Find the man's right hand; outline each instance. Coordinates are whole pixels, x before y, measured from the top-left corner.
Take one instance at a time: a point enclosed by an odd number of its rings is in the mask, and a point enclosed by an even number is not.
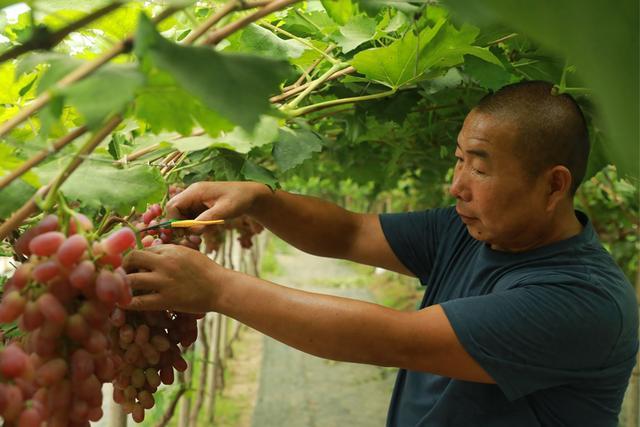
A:
[[[257,197],[261,194],[270,191],[267,186],[253,182],[199,182],[191,185],[186,189],[169,200],[166,206],[168,216],[172,218],[185,218],[201,220],[228,219],[249,213]]]

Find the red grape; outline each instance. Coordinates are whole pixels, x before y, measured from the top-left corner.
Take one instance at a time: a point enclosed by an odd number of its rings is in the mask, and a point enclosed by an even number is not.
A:
[[[60,246],[65,241],[66,237],[63,233],[55,231],[49,231],[35,237],[30,241],[29,246],[31,253],[40,256],[49,256],[55,253]]]
[[[83,235],[77,234],[68,238],[61,244],[56,253],[58,261],[65,267],[69,267],[78,262],[88,247],[87,239]]]
[[[105,252],[109,255],[113,255],[120,254],[126,250],[135,247],[136,238],[135,233],[128,226],[120,229],[102,241],[102,246]]]

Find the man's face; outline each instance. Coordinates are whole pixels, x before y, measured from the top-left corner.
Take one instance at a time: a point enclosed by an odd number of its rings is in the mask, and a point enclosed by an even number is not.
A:
[[[542,179],[531,179],[523,169],[522,162],[515,154],[517,147],[517,132],[514,125],[501,122],[493,116],[472,111],[467,117],[459,134],[455,153],[457,160],[450,192],[457,200],[456,209],[469,232],[475,239],[489,243],[494,249],[513,251],[524,250],[534,245],[544,227],[545,222],[545,188]]]

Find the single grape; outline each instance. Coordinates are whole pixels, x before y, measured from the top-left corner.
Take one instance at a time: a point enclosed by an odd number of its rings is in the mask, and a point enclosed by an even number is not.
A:
[[[121,279],[111,271],[105,270],[100,270],[96,279],[96,294],[101,301],[109,305],[113,305],[120,297],[121,286],[120,283]]]
[[[64,242],[66,238],[64,234],[56,231],[49,231],[35,237],[30,241],[29,246],[31,253],[40,256],[49,256],[55,253],[60,246]]]
[[[37,303],[40,310],[46,319],[54,323],[59,324],[64,324],[67,314],[65,309],[56,297],[55,297],[50,293],[44,293],[38,298]]]
[[[66,334],[73,340],[77,342],[82,342],[90,335],[91,329],[84,317],[78,313],[73,313],[68,319],[66,325]]]
[[[6,378],[14,378],[22,375],[26,371],[29,359],[22,349],[13,343],[5,348],[0,355],[0,373]]]
[[[68,368],[67,362],[61,358],[57,358],[48,361],[38,368],[37,373],[37,382],[42,386],[50,386],[61,381],[66,375]]]
[[[74,288],[79,289],[85,289],[91,285],[94,279],[95,270],[95,266],[93,262],[89,260],[84,260],[77,265],[69,275],[69,281]]]
[[[57,277],[60,273],[60,267],[58,263],[54,260],[50,260],[41,263],[35,266],[32,273],[32,277],[37,281],[41,283],[46,283],[51,280]]]
[[[135,233],[129,227],[124,227],[109,236],[101,242],[104,250],[108,255],[113,255],[120,254],[126,250],[135,247],[136,238]]]
[[[68,268],[78,262],[88,247],[87,239],[83,235],[75,234],[68,238],[61,244],[56,253],[56,256],[60,264]]]
[[[45,319],[38,306],[35,301],[28,301],[25,306],[22,318],[25,331],[32,331],[41,326]]]
[[[17,319],[23,312],[26,305],[26,301],[24,297],[16,289],[5,294],[0,305],[0,323],[8,323],[13,321]]]

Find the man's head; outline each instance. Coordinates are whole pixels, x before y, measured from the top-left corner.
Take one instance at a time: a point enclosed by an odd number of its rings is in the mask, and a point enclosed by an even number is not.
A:
[[[457,200],[457,209],[473,237],[488,242],[497,248],[521,250],[537,246],[556,237],[543,235],[547,233],[563,234],[561,228],[573,218],[572,198],[585,172],[589,148],[588,136],[585,121],[579,107],[569,95],[554,95],[550,83],[534,81],[507,86],[484,98],[468,115],[458,138],[454,179],[450,190]]]

